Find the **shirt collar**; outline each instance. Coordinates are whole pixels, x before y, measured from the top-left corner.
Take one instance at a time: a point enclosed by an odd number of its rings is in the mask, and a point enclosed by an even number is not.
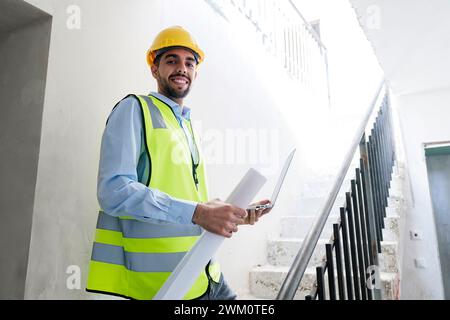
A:
[[[183,108],[178,104],[172,100],[161,94],[156,92],[152,92],[149,94],[165,103],[173,110],[177,117],[182,117],[186,119],[186,120],[190,120],[191,113],[191,109],[185,106]]]

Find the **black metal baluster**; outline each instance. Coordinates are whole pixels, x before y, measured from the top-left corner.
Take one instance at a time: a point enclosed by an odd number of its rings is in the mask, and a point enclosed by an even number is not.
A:
[[[339,299],[341,300],[345,300],[345,291],[343,275],[344,271],[343,272],[342,262],[341,243],[341,239],[339,229],[339,224],[333,224],[334,246],[335,253],[336,259],[336,263],[337,277],[338,283]]]
[[[369,141],[367,145],[368,149],[369,163],[369,169],[370,179],[372,191],[373,206],[374,212],[374,222],[376,226],[376,230],[377,248],[379,253],[381,253],[381,241],[383,240],[382,235],[382,225],[380,220],[381,218],[379,207],[378,196],[378,189],[375,171],[374,149],[372,136],[370,136]]]
[[[326,244],[326,256],[327,262],[328,282],[330,300],[336,300],[336,293],[335,282],[334,267],[332,249],[332,244]]]
[[[358,257],[356,249],[355,238],[355,230],[352,206],[351,200],[351,196],[348,191],[346,194],[346,208],[348,224],[349,239],[350,243],[350,248],[352,264],[352,270],[354,290],[356,300],[360,300],[361,297],[360,292],[360,287],[358,267]]]
[[[386,195],[387,199],[389,196],[390,182],[391,178],[390,176],[389,149],[388,151],[389,146],[387,136],[387,129],[388,131],[386,119],[387,116],[385,108],[385,103],[382,109],[382,115],[383,113],[382,122],[382,127],[383,129],[381,133],[381,138],[384,151],[383,152],[384,156],[383,160],[384,162],[385,170],[384,174],[385,174],[386,185],[385,187],[386,191]],[[386,202],[386,207],[387,205],[387,200]]]
[[[379,211],[380,209],[380,220],[382,229],[386,228],[385,227],[384,220],[385,215],[386,217],[385,210],[385,200],[383,175],[382,173],[383,171],[381,161],[381,146],[379,140],[379,134],[378,125],[376,121],[375,125],[374,140],[375,149],[374,156],[375,160],[376,176],[379,196],[378,201],[379,201],[378,206]]]
[[[372,144],[372,152],[373,164],[374,180],[376,187],[375,192],[377,207],[377,214],[382,216],[382,209],[381,211],[382,205],[381,201],[382,197],[381,188],[381,183],[379,173],[380,172],[378,164],[378,148],[376,136],[376,122],[374,125],[374,129],[372,129],[372,133],[370,137],[369,136],[369,141],[371,138]],[[382,220],[379,219],[381,227],[383,229]]]
[[[387,131],[388,136],[389,150],[390,171],[391,178],[392,176],[395,163],[394,164],[395,159],[394,142],[394,135],[391,123],[391,114],[389,106],[389,101],[390,100],[386,99],[387,118],[387,122],[388,132]]]
[[[375,139],[376,139],[377,147],[377,151],[379,164],[379,168],[381,193],[382,207],[384,208],[386,207],[385,203],[386,195],[385,183],[386,184],[385,178],[384,157],[384,148],[381,135],[383,130],[382,125],[382,120],[381,109],[379,112],[379,116],[375,125],[377,127]],[[385,217],[385,213],[383,209],[383,217]]]
[[[351,180],[351,193],[353,208],[353,213],[355,225],[355,237],[357,249],[358,257],[359,264],[358,264],[361,295],[362,300],[367,300],[367,293],[365,283],[365,267],[366,269],[365,257],[363,251],[363,240],[361,235],[360,212],[360,207],[357,199],[356,182],[355,180]],[[359,175],[359,169],[355,169],[355,176]]]
[[[384,196],[383,200],[384,205],[383,207],[384,217],[386,217],[387,198],[389,197],[388,191],[389,191],[388,167],[385,137],[384,135],[385,133],[385,125],[384,121],[385,115],[383,112],[383,108],[379,111],[381,112],[380,123],[379,142],[380,140],[380,150],[381,156],[380,156],[382,163],[383,184]]]
[[[371,220],[369,208],[368,197],[366,185],[366,174],[368,174],[364,166],[363,159],[360,160],[361,168],[361,181],[363,197],[364,205],[365,220],[367,233],[368,244],[369,262],[369,266],[373,266],[375,261],[374,260],[374,255],[377,248],[372,246],[372,239],[377,238],[376,234],[373,234],[370,225],[370,218]],[[369,296],[373,301],[374,295],[372,290],[368,288]],[[367,267],[365,273],[367,278]],[[378,241],[375,242],[378,243]]]
[[[347,288],[347,300],[354,300],[352,281],[351,266],[349,248],[348,238],[347,231],[347,221],[345,212],[345,208],[341,207],[340,209],[341,225],[341,229],[343,242],[342,243],[344,256],[345,272]]]
[[[364,268],[364,276],[363,274],[365,292],[367,292],[367,299],[372,301],[372,295],[371,290],[368,289],[366,283],[367,279],[366,275],[366,271],[370,263],[370,245],[371,241],[369,236],[368,223],[366,220],[367,204],[364,198],[362,190],[363,190],[362,181],[363,160],[360,158],[360,168],[356,168],[356,183],[358,198],[359,211],[361,230],[363,254]]]
[[[392,115],[390,105],[389,95],[386,96],[388,114],[389,124],[389,130],[390,140],[389,138],[391,153],[391,172],[393,172],[393,168],[395,159],[395,145],[394,134],[392,124]]]
[[[389,169],[390,179],[392,178],[393,168],[394,163],[393,162],[393,151],[392,138],[393,136],[391,124],[391,115],[389,105],[389,101],[386,96],[385,98],[386,102],[385,106],[386,118],[386,126],[387,128],[386,135],[388,146],[388,151]]]
[[[319,300],[325,300],[326,298],[325,288],[324,281],[324,268],[321,266],[317,267],[316,268],[317,286],[318,301]]]

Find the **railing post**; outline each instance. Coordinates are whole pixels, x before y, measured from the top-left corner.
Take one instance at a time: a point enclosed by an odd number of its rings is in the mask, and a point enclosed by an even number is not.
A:
[[[361,234],[360,211],[360,207],[358,204],[356,186],[356,181],[351,179],[351,193],[353,208],[353,213],[355,232],[356,243],[359,263],[358,265],[360,286],[361,292],[361,296],[362,300],[367,300],[367,294],[365,276],[366,265],[365,260],[365,256],[363,250],[364,241]],[[360,174],[357,170],[355,174]]]
[[[333,224],[334,245],[336,258],[336,266],[338,285],[339,296],[339,300],[345,300],[345,291],[343,275],[344,271],[343,272],[342,262],[341,243],[341,239],[339,229],[339,224]]]
[[[348,225],[348,232],[350,248],[352,268],[353,283],[354,289],[354,294],[355,300],[361,300],[360,289],[360,285],[358,265],[359,264],[358,260],[358,256],[356,247],[355,234],[356,233],[354,221],[354,216],[352,208],[351,197],[350,192],[346,192],[346,209]]]
[[[377,164],[375,155],[376,153],[374,142],[373,133],[369,138],[367,143],[368,159],[368,170],[370,179],[371,189],[370,193],[372,196],[373,205],[375,222],[377,239],[377,249],[380,254],[381,252],[381,246],[380,241],[383,241],[382,234],[382,224],[380,204],[380,195],[378,182],[377,175]]]
[[[318,300],[326,300],[325,284],[324,277],[324,267],[320,266],[316,268],[317,286]]]
[[[364,173],[365,175],[363,180],[364,186],[363,186],[366,191],[367,203],[367,212],[366,217],[368,217],[368,225],[369,229],[368,231],[371,236],[370,239],[370,248],[369,253],[371,253],[370,261],[374,266],[379,266],[378,250],[377,238],[376,240],[377,232],[375,222],[374,206],[373,199],[373,193],[371,185],[371,178],[369,172],[369,165],[368,152],[366,142],[366,137],[364,133],[360,143],[360,154],[362,161]],[[375,287],[373,295],[374,300],[381,300],[381,290]]]
[[[360,219],[361,232],[363,252],[364,257],[363,260],[364,262],[362,278],[366,284],[367,278],[366,270],[368,266],[371,265],[370,259],[371,253],[370,247],[371,239],[368,227],[366,216],[367,207],[366,206],[362,186],[362,173],[361,169],[363,166],[363,162],[360,158],[360,168],[356,169],[356,186],[357,190]],[[372,293],[370,289],[364,284],[367,294],[367,299],[372,301]]]
[[[332,251],[332,244],[327,243],[329,244],[326,244],[326,256],[327,262],[326,267],[328,275],[328,284],[329,290],[330,300],[336,300],[335,279],[334,271],[334,267]]]
[[[347,300],[354,300],[353,290],[352,275],[351,255],[350,253],[348,236],[347,223],[346,212],[345,214],[346,209],[343,207],[341,207],[340,210],[341,227],[342,235],[342,244],[344,256],[345,274],[346,278]]]

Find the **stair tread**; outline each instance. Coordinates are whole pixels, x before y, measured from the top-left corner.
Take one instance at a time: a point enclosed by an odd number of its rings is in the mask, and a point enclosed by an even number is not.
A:
[[[290,267],[291,266],[278,266],[270,265],[266,264],[268,265],[263,265],[255,267],[250,271],[253,272],[277,272],[286,273],[289,271]],[[305,272],[306,273],[314,273],[315,275],[315,268],[313,267],[308,267]]]
[[[288,272],[290,267],[288,266],[277,266],[267,265],[263,265],[261,266],[255,267],[250,271],[253,272],[271,272],[286,273]],[[398,274],[398,272],[380,272],[380,277],[384,280],[392,280],[396,278]],[[315,267],[308,267],[305,271],[304,275],[305,274],[310,274],[315,275],[316,271]]]
[[[299,237],[283,237],[279,236],[281,237],[274,237],[269,239],[268,241],[271,242],[302,242],[306,239]],[[384,246],[393,245],[397,245],[399,241],[391,240],[385,240],[381,241],[381,246],[386,245]],[[319,238],[318,243],[319,244],[326,244],[330,242],[330,238]]]
[[[297,237],[276,237],[269,239],[269,241],[274,242],[302,242],[306,239],[298,237]],[[320,243],[324,244],[329,242],[331,240],[328,238],[320,238],[318,241],[318,243]]]

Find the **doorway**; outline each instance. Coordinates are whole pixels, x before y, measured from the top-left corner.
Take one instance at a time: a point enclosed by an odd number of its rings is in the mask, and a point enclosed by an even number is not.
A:
[[[440,260],[444,289],[445,299],[450,299],[450,143],[446,145],[430,146],[425,149],[426,161],[432,203],[436,227]]]
[[[22,0],[0,0],[0,7],[0,196],[0,299],[23,299],[24,297],[31,233],[32,219],[42,124],[42,117],[49,50],[51,26],[51,16]]]

